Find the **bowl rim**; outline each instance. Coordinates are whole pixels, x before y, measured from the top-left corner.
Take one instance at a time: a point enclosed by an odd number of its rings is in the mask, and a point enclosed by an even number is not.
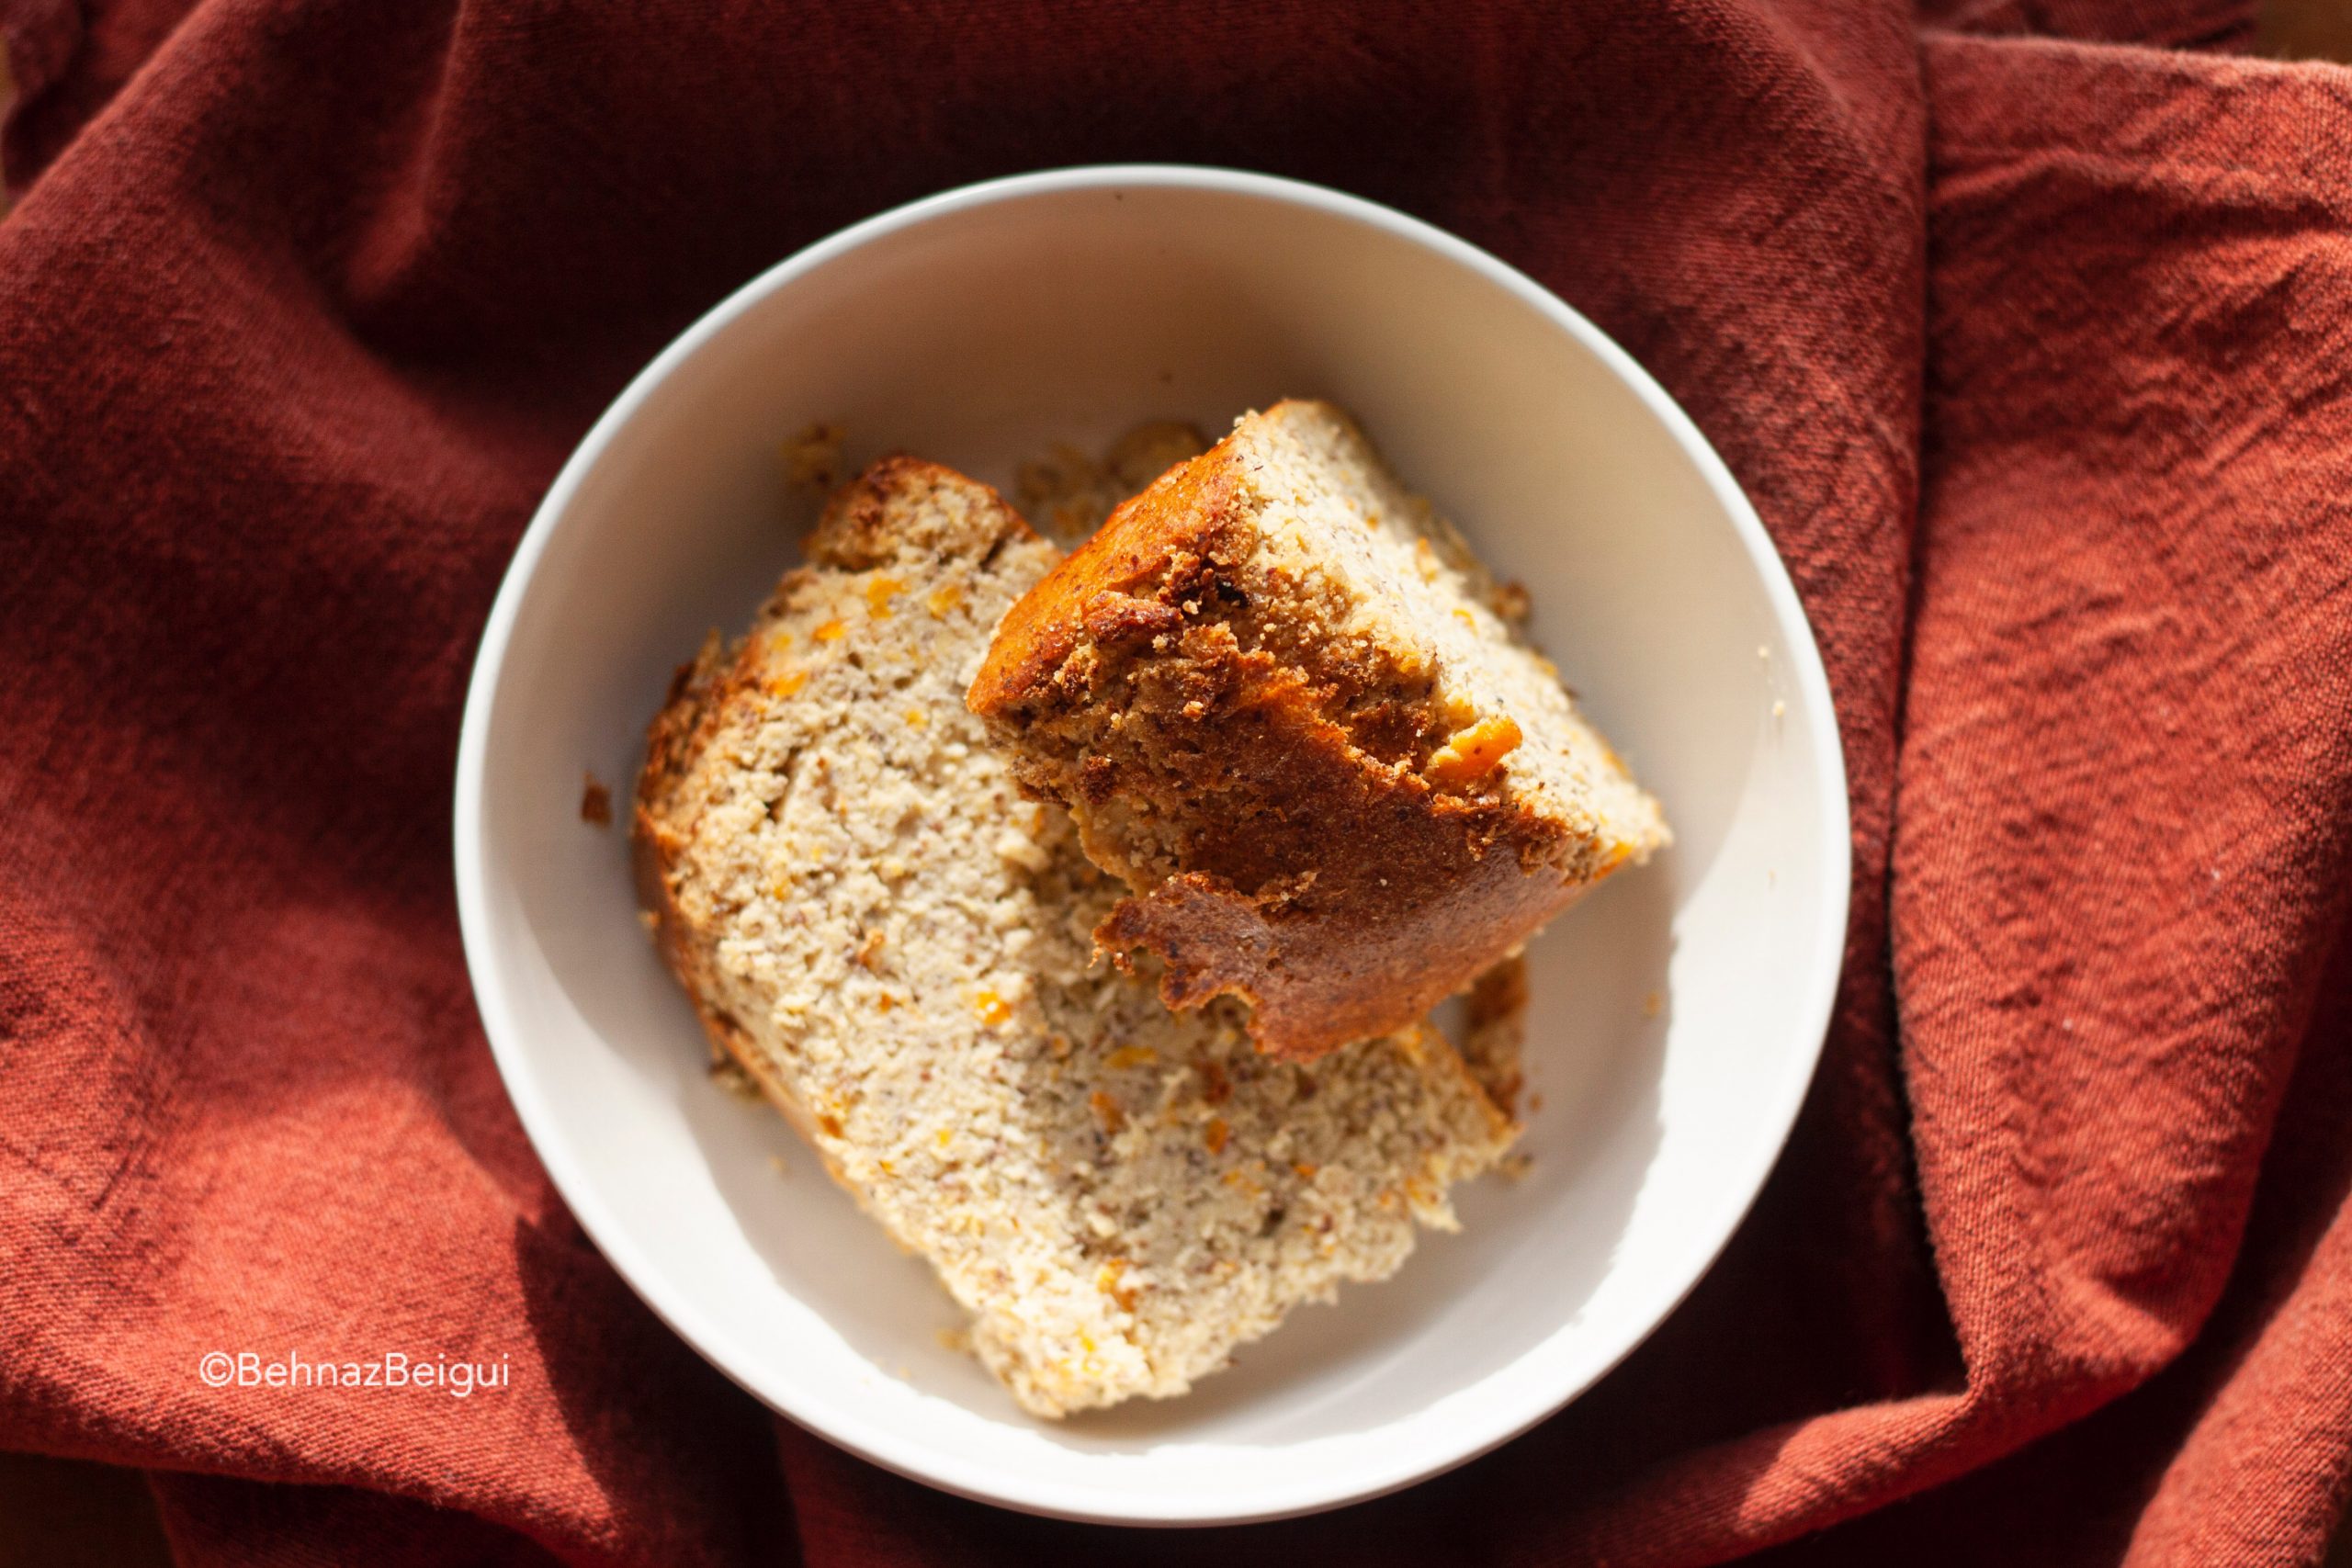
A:
[[[688,1345],[763,1404],[854,1454],[912,1480],[983,1503],[1081,1522],[1204,1527],[1289,1518],[1372,1499],[1446,1472],[1513,1439],[1583,1394],[1657,1331],[1712,1267],[1780,1160],[1822,1054],[1842,967],[1850,894],[1850,821],[1841,733],[1819,649],[1786,568],[1747,495],[1692,420],[1625,350],[1540,283],[1492,254],[1425,221],[1364,198],[1287,177],[1206,165],[1136,164],[1072,166],[1004,176],[939,192],[866,218],[793,254],[733,291],[664,347],[605,409],[565,461],[518,542],[481,637],[463,711],[455,781],[453,846],[461,939],[475,999],[494,1061],[535,1154],[583,1230],[630,1289]],[[1476,1414],[1453,1416],[1431,1438],[1399,1446],[1384,1464],[1301,1475],[1235,1504],[1220,1498],[1019,1474],[944,1453],[854,1409],[759,1381],[757,1361],[638,1248],[624,1224],[602,1207],[526,1056],[524,1021],[501,978],[481,821],[490,733],[511,635],[545,550],[605,450],[677,371],[750,311],[809,272],[902,231],[978,208],[1080,190],[1184,189],[1297,206],[1373,228],[1426,249],[1517,297],[1600,360],[1669,433],[1723,509],[1755,570],[1789,653],[1791,694],[1808,717],[1823,823],[1814,972],[1803,977],[1800,1012],[1809,1047],[1790,1061],[1757,1119],[1772,1129],[1771,1156],[1741,1175],[1747,1189],[1719,1212],[1719,1224],[1695,1227],[1678,1273],[1667,1276],[1645,1324],[1577,1381],[1503,1382]]]

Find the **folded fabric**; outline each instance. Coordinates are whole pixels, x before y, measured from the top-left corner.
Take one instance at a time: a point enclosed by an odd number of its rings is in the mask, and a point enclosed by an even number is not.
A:
[[[2340,943],[2352,874],[2352,73],[2231,58],[2246,17],[2204,0],[1983,0],[1917,16],[1895,0],[1646,0],[1616,7],[1001,5],[957,16],[876,6],[0,0],[20,98],[5,133],[16,210],[0,224],[0,1443],[149,1468],[185,1561],[936,1563],[1076,1558],[1702,1564],[1778,1545],[1782,1562],[2266,1563],[2317,1561],[2352,1480],[2352,952]],[[448,799],[462,682],[505,558],[563,454],[631,371],[728,288],[842,223],[942,186],[1022,169],[1129,158],[1243,164],[1336,185],[1414,211],[1517,263],[1595,319],[1665,382],[1727,457],[1785,555],[1829,661],[1853,785],[1853,914],[1837,1024],[1792,1145],[1734,1245],[1682,1309],[1600,1387],[1506,1450],[1408,1494],[1319,1518],[1205,1536],[1124,1535],[1004,1514],[888,1477],[770,1417],[661,1327],[587,1245],[540,1171],[503,1095],[468,998],[448,878]],[[495,1399],[206,1387],[208,1351],[336,1344],[510,1367]]]

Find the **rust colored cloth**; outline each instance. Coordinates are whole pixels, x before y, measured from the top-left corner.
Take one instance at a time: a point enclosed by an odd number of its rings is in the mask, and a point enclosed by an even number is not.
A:
[[[2352,1477],[2352,73],[2236,58],[2246,18],[2202,0],[1984,0],[1915,13],[1892,0],[1641,0],[1618,6],[978,6],[365,3],[353,0],[0,0],[22,99],[6,130],[17,207],[0,242],[0,1443],[148,1468],[185,1561],[919,1564],[1045,1560],[1702,1564],[1757,1551],[1786,1563],[2256,1564],[2317,1561]],[[567,448],[637,365],[732,285],[839,224],[946,185],[1039,166],[1130,158],[1250,165],[1336,185],[1419,213],[1514,261],[1595,318],[1683,400],[1749,490],[1789,561],[1829,660],[1854,788],[1854,912],[1837,1024],[1795,1138],[1748,1223],[1689,1303],[1600,1387],[1518,1443],[1413,1492],[1321,1518],[1205,1536],[1100,1532],[962,1504],[873,1470],[771,1418],[661,1328],[592,1250],[551,1191],[505,1102],[470,1008],[451,904],[448,801],[462,680],[507,553]],[[507,1361],[512,1387],[466,1400],[205,1388],[201,1354],[285,1344]]]

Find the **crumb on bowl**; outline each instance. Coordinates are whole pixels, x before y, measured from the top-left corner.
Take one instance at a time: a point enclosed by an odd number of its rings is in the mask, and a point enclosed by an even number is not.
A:
[[[782,445],[780,451],[787,483],[798,490],[832,491],[842,479],[844,432],[841,425],[827,422],[814,422]]]

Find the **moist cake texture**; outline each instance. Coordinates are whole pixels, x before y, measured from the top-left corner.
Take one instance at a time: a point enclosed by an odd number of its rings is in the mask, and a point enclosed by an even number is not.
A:
[[[963,699],[998,618],[1060,558],[988,488],[940,467],[902,458],[880,463],[835,499],[808,546],[812,564],[786,575],[740,645],[707,645],[653,725],[633,819],[641,881],[661,946],[717,1045],[752,1075],[889,1235],[927,1258],[972,1319],[972,1347],[1027,1409],[1043,1416],[1183,1391],[1300,1303],[1395,1271],[1414,1245],[1416,1223],[1452,1229],[1448,1187],[1495,1164],[1516,1131],[1437,1030],[1419,1024],[1307,1066],[1273,1060],[1251,1049],[1236,1004],[1170,1014],[1149,982],[1094,960],[1091,935],[1120,891],[1089,863],[1061,807],[1027,799]]]
[[[1105,947],[1157,953],[1171,1006],[1244,998],[1262,1049],[1300,1060],[1402,1025],[1472,981],[1597,881],[1668,841],[1662,813],[1511,623],[1524,597],[1498,587],[1455,531],[1389,474],[1352,421],[1327,402],[1286,401],[1240,419],[1229,437],[1118,508],[1102,530],[1019,602],[1001,626],[970,695],[1032,790],[1074,810],[1088,854],[1133,889],[1097,933]]]

